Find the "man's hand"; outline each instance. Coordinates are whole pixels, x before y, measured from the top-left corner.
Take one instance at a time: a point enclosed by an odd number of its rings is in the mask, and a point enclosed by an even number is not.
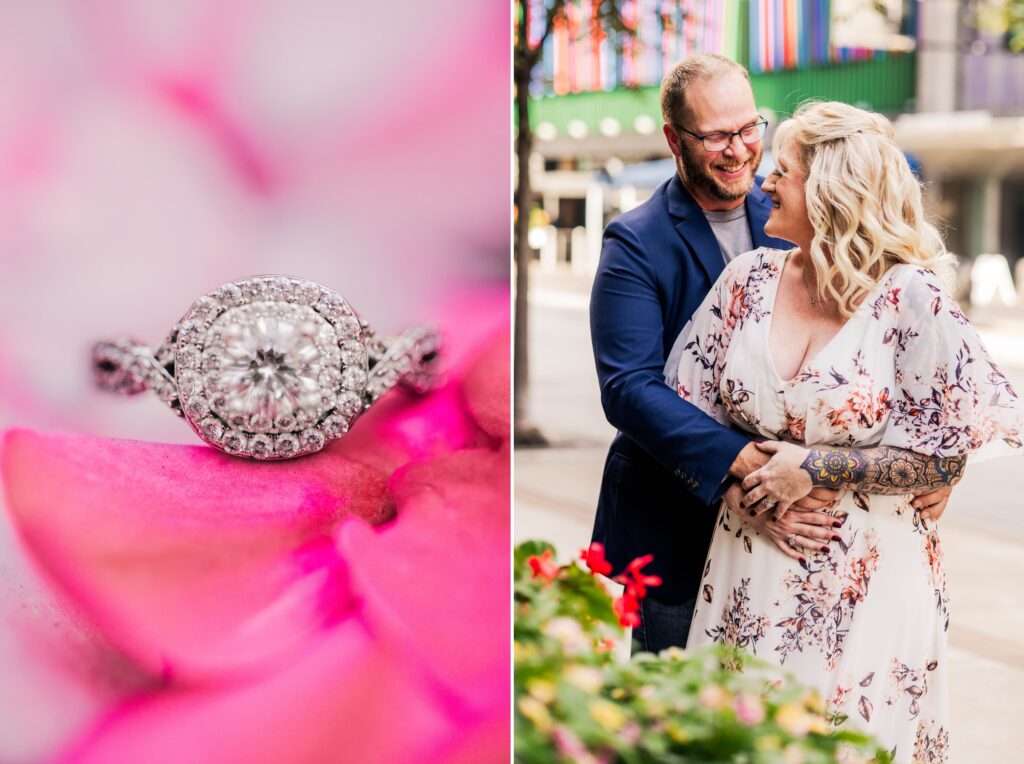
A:
[[[756,444],[756,449],[772,456],[769,462],[743,479],[741,484],[746,493],[742,501],[742,507],[751,509],[758,514],[771,510],[776,520],[781,520],[792,504],[808,495],[814,487],[810,474],[803,469],[802,465],[808,453],[808,449],[794,444],[782,441],[768,441]]]
[[[758,449],[756,443],[752,442],[746,445],[739,453],[730,467],[729,474],[741,480],[751,473],[767,464],[771,456]]]
[[[841,522],[824,512],[796,510],[796,505],[779,521],[772,519],[769,512],[752,516],[740,509],[739,505],[744,492],[738,483],[734,483],[727,490],[723,498],[729,508],[760,533],[769,538],[782,553],[788,557],[798,560],[804,560],[799,548],[811,551],[827,551],[827,543],[841,539],[837,530]],[[793,539],[793,546],[788,542]]]
[[[915,510],[919,511],[922,519],[936,521],[940,519],[946,508],[948,501],[953,489],[952,487],[943,487],[930,492],[916,495],[911,505]]]
[[[793,503],[792,509],[797,510],[817,510],[834,507],[842,496],[842,491],[821,487],[814,487],[806,497]]]

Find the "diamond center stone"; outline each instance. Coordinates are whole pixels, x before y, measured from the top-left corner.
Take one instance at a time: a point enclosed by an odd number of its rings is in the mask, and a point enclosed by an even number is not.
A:
[[[232,426],[256,433],[269,433],[290,430],[315,423],[333,404],[337,371],[341,364],[336,332],[329,322],[309,307],[282,303],[259,302],[230,309],[217,318],[209,328],[203,358],[206,390],[213,410]]]

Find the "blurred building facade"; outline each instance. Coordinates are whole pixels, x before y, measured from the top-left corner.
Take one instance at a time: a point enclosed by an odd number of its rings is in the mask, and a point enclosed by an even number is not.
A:
[[[920,164],[933,213],[944,223],[948,248],[967,259],[983,253],[1002,253],[1012,265],[1024,257],[1024,53],[1011,52],[1006,35],[985,22],[984,12],[992,0],[633,0],[621,6],[634,35],[624,40],[591,22],[592,0],[573,0],[545,46],[543,68],[532,85],[531,122],[537,138],[531,170],[548,225],[531,237],[546,268],[568,262],[577,272],[593,272],[599,256],[601,231],[610,218],[642,201],[675,170],[662,134],[658,89],[661,77],[673,63],[691,52],[706,51],[725,54],[748,67],[757,103],[773,126],[807,99],[839,100],[886,114],[895,122],[898,143]],[[542,20],[547,0],[531,1],[532,18]]]

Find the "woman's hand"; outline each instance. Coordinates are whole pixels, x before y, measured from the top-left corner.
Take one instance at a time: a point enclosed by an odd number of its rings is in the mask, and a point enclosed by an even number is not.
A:
[[[769,462],[763,467],[749,474],[742,482],[742,488],[747,492],[740,505],[754,517],[771,509],[775,520],[781,520],[791,505],[809,494],[814,486],[810,476],[801,466],[809,453],[808,449],[790,443],[778,441],[768,441],[756,444],[758,449],[771,455]]]
[[[739,483],[734,483],[726,492],[723,498],[730,509],[761,534],[769,538],[785,556],[798,560],[804,560],[801,549],[817,552],[827,551],[828,542],[841,540],[838,532],[841,522],[832,516],[820,511],[802,511],[795,508],[779,521],[774,520],[768,512],[750,516],[739,509],[739,505],[743,495],[743,491]]]
[[[948,503],[952,491],[952,487],[943,487],[927,493],[917,494],[912,502],[912,507],[919,512],[922,519],[933,521],[938,521],[944,512]]]

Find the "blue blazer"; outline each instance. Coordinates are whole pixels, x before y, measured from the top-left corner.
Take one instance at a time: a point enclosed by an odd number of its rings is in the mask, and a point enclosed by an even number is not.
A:
[[[651,590],[650,596],[667,603],[678,603],[696,596],[717,513],[713,507],[725,492],[729,467],[749,438],[720,424],[680,396],[664,382],[663,369],[673,343],[724,268],[724,258],[707,218],[676,176],[660,185],[647,202],[611,221],[604,233],[601,259],[593,287],[590,309],[591,334],[604,411],[609,422],[618,429],[605,463],[593,539],[602,543],[616,574],[635,557],[653,553],[654,561],[646,570],[663,577],[663,585]],[[789,248],[790,244],[764,235],[764,226],[772,205],[760,189],[760,177],[745,202],[754,246]]]

